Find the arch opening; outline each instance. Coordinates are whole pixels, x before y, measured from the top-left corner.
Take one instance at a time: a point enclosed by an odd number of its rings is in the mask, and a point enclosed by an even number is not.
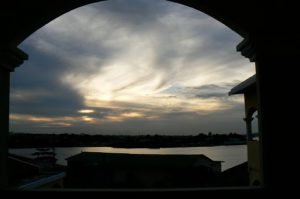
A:
[[[95,110],[89,109],[92,106],[85,106],[81,108],[83,109],[78,109],[78,112],[81,113],[86,114],[93,114],[93,112]],[[131,118],[135,118],[140,116],[140,113],[134,112],[124,112],[123,116],[125,116]],[[81,119],[86,122],[90,122],[94,119],[88,115],[84,115]],[[68,123],[54,121],[54,125],[60,125],[65,126],[63,125],[68,125]],[[106,95],[105,97],[104,95],[102,100],[109,99],[113,98],[111,97],[113,96]],[[20,115],[17,115],[13,117],[17,120],[21,118],[21,119],[23,118],[18,116]],[[47,122],[48,118],[43,118],[41,119],[45,121],[43,122]],[[209,85],[212,87],[209,89],[214,89],[215,87],[215,85]],[[119,119],[113,116],[110,118],[113,119],[119,120]],[[32,117],[34,118],[29,118],[36,121],[39,119]],[[126,66],[121,67],[124,68],[126,68]],[[72,84],[75,82],[71,82]],[[172,90],[171,88],[171,92],[173,92]],[[98,83],[101,84],[101,83],[102,82]],[[92,90],[94,89],[93,87]],[[42,43],[41,45],[43,45]],[[129,84],[131,84],[130,82]],[[178,89],[177,87],[176,89]],[[217,86],[218,88],[218,85]]]

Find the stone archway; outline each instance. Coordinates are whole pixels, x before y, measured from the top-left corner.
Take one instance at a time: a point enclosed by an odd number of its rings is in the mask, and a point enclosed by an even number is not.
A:
[[[296,70],[290,67],[288,70],[279,70],[283,66],[291,66],[298,61],[299,54],[297,42],[298,33],[292,29],[286,21],[293,21],[297,24],[295,19],[299,18],[299,12],[289,12],[295,6],[287,2],[273,2],[268,4],[264,4],[258,0],[246,0],[241,3],[239,0],[220,1],[216,0],[200,0],[196,1],[182,0],[169,0],[173,2],[188,6],[201,11],[211,16],[224,24],[245,38],[237,47],[241,54],[256,63],[256,68],[257,80],[256,84],[258,96],[259,131],[261,136],[262,150],[262,158],[268,157],[268,161],[264,161],[263,168],[263,179],[265,186],[279,186],[272,181],[272,177],[278,173],[272,173],[275,169],[270,168],[278,164],[276,157],[270,158],[276,152],[276,143],[272,145],[266,132],[272,132],[274,123],[281,127],[290,126],[290,122],[284,122],[273,114],[274,105],[271,102],[278,97],[278,92],[272,88],[280,76],[292,74]],[[9,123],[9,85],[10,73],[18,66],[29,57],[17,47],[22,41],[36,30],[57,17],[73,9],[100,0],[80,0],[76,1],[62,0],[46,0],[39,2],[32,0],[22,1],[12,0],[1,2],[0,11],[0,23],[1,27],[0,48],[0,94],[1,98],[0,105],[0,145],[1,149],[0,156],[0,186],[5,188],[7,185],[7,154]],[[278,143],[282,142],[282,137],[279,132],[277,134],[273,132],[272,137]],[[284,107],[280,107],[282,111],[293,109],[293,104],[288,104]],[[291,80],[285,82],[278,86],[290,86]],[[284,9],[288,12],[283,14]]]
[[[1,4],[0,11],[0,23],[5,25],[5,31],[2,31],[2,35],[0,39],[1,46],[4,44],[17,47],[21,42],[35,31],[59,16],[79,7],[89,4],[104,1],[102,0],[79,0],[75,1],[61,0],[46,0],[42,3],[38,3],[33,0],[21,1],[12,0]],[[224,24],[243,37],[245,37],[251,32],[250,30],[254,28],[253,18],[255,18],[255,14],[251,11],[257,6],[250,0],[246,0],[244,3],[249,5],[246,8],[240,4],[238,0],[231,0],[226,2],[215,0],[206,1],[206,0],[193,1],[185,0],[168,0],[168,1],[184,5],[195,9],[205,13]]]

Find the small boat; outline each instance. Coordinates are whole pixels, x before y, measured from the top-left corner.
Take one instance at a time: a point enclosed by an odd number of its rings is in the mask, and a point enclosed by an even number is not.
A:
[[[44,167],[49,167],[54,166],[57,160],[55,157],[56,155],[54,147],[51,152],[50,150],[49,152],[50,148],[38,148],[36,149],[37,151],[31,154],[36,157],[34,159],[34,160],[37,165]]]

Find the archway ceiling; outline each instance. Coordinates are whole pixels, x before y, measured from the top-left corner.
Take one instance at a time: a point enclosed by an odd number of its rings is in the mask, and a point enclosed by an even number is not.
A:
[[[67,12],[76,8],[91,3],[100,2],[96,0],[45,0],[41,1],[31,0],[22,1],[14,0],[7,0],[5,1],[1,1],[0,12],[1,36],[1,45],[10,45],[17,46],[32,33],[54,19]],[[243,37],[254,28],[253,24],[255,12],[254,9],[255,4],[250,0],[228,0],[224,1],[216,0],[169,0],[169,1],[185,5],[201,11],[215,18],[239,34]]]

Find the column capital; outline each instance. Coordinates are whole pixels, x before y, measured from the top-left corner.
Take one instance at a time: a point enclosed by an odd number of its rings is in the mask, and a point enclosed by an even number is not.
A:
[[[24,61],[28,59],[28,55],[20,49],[17,47],[7,47],[5,48],[1,48],[0,51],[0,68],[4,68],[9,71],[12,72],[13,72],[15,68],[22,64]]]
[[[240,53],[251,61],[249,62],[255,62],[256,60],[257,55],[256,53],[255,44],[253,40],[252,41],[248,35],[246,38],[245,38],[237,45],[236,49],[238,52],[242,52]]]
[[[242,119],[247,122],[250,122],[255,118],[251,117],[246,117]]]
[[[299,40],[295,39],[298,37],[293,34],[281,34],[274,32],[264,32],[260,33],[250,33],[236,46],[236,50],[242,54],[242,55],[250,60],[250,62],[256,62],[260,59],[277,60],[284,60],[284,62],[288,61],[287,57],[290,58],[298,59],[300,54],[298,48],[300,44]]]

